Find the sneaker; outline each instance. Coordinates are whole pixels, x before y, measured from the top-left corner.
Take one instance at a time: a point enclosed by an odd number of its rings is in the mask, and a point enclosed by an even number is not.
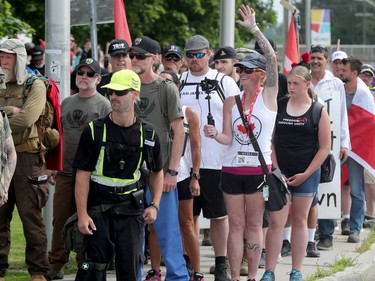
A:
[[[306,256],[309,257],[320,257],[320,253],[317,248],[317,246],[315,242],[308,242],[306,253]]]
[[[359,234],[355,233],[350,233],[350,234],[347,240],[348,243],[359,243],[360,239]]]
[[[265,271],[261,279],[259,280],[262,281],[273,281],[275,280],[275,276],[274,272],[270,271],[272,270],[268,270],[266,271]]]
[[[59,269],[61,270],[51,270],[49,273],[49,278],[52,280],[59,280],[64,279],[64,273],[63,269]],[[1,278],[0,280],[1,281]]]
[[[333,248],[333,244],[332,240],[326,237],[322,237],[324,238],[321,238],[317,244],[317,249],[320,250],[326,251],[328,250],[332,250]]]
[[[199,272],[195,272],[191,278],[190,277],[190,281],[204,281],[204,276],[203,274]]]
[[[349,235],[350,233],[350,220],[347,218],[346,218],[341,221],[341,234],[344,235]]]
[[[289,281],[302,281],[302,276],[301,272],[294,269],[293,269],[290,274],[290,278]]]
[[[283,257],[291,255],[291,245],[289,241],[285,239],[284,241],[283,239],[283,242],[281,252],[281,256]]]
[[[363,226],[363,228],[371,228],[375,226],[375,218],[371,217],[366,215],[364,219]]]
[[[226,264],[217,264],[215,267],[214,277],[214,281],[228,281],[232,280],[228,277],[227,273],[227,269]]]
[[[36,275],[32,275],[32,281],[47,281],[47,280],[43,275],[35,274]]]
[[[161,270],[159,269],[158,271],[153,269],[152,269],[148,271],[144,281],[161,281]]]
[[[204,229],[203,232],[204,236],[202,242],[202,246],[212,246],[212,244],[211,240],[209,236],[209,229]]]
[[[258,267],[259,268],[265,268],[266,260],[265,261],[266,256],[265,258],[266,254],[265,249],[262,249],[261,255],[260,257],[260,261]]]

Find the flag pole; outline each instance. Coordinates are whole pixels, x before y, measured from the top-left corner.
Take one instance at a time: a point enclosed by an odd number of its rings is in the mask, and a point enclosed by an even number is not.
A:
[[[340,49],[340,38],[338,38],[337,41],[337,49],[335,50],[339,51]]]

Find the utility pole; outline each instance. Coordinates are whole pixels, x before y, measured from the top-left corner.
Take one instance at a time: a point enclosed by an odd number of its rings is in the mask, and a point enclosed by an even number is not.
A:
[[[45,0],[45,23],[46,45],[45,56],[46,60],[45,67],[45,76],[55,79],[60,91],[60,104],[64,98],[70,95],[70,0],[61,0],[57,1],[53,0]],[[52,216],[53,210],[52,206],[54,191],[54,186],[50,185],[50,196],[45,208],[44,209],[44,218],[46,229],[48,242],[48,249],[50,249],[50,244],[52,236]]]
[[[219,47],[225,46],[229,46],[234,47],[234,38],[235,16],[235,1],[231,0],[221,0],[220,17],[220,34]]]

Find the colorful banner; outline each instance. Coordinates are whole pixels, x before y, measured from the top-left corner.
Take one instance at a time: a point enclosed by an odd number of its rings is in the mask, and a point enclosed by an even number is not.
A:
[[[115,0],[114,3],[114,21],[115,35],[115,39],[121,39],[126,40],[130,47],[132,44],[132,42],[128,26],[125,9],[124,0]]]
[[[312,9],[311,12],[311,41],[313,45],[322,45],[324,46],[331,45],[331,19],[330,10],[328,9]]]

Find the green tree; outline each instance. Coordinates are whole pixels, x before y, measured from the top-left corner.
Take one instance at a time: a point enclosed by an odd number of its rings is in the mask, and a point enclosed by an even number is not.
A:
[[[159,41],[162,46],[172,43],[184,46],[186,39],[195,34],[202,34],[208,38],[213,48],[217,48],[219,44],[220,6],[220,1],[190,0],[125,0],[127,16],[130,32],[133,38],[139,35],[147,35]],[[34,27],[37,35],[43,37],[44,32],[44,5],[40,8],[40,0],[28,0],[26,6],[24,0],[12,0],[16,14]],[[276,24],[276,14],[272,9],[274,0],[268,1],[261,0],[251,1],[245,0],[245,2],[249,2],[257,14],[257,21],[262,29],[271,27]],[[97,26],[99,42],[103,45],[114,37],[113,24],[103,24]],[[240,27],[236,29],[235,39],[236,47],[241,46],[253,38],[249,32]],[[80,46],[89,35],[89,27],[78,26],[72,28],[72,32]],[[238,16],[237,10],[244,1],[236,0],[236,20]]]
[[[0,38],[7,37],[15,37],[17,34],[22,33],[29,33],[34,32],[34,30],[30,25],[16,17],[12,14],[15,14],[13,9],[9,2],[4,0],[0,0],[0,23],[1,21],[0,28]]]

